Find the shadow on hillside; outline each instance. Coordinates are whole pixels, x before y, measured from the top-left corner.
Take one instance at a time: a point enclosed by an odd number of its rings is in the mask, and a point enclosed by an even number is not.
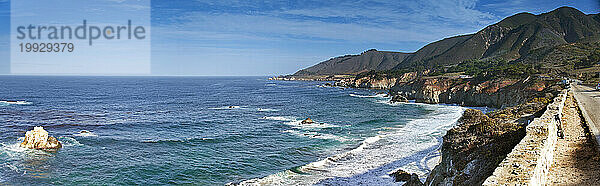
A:
[[[577,109],[578,114],[581,119],[581,123],[580,123],[584,130],[586,137],[585,143],[578,143],[575,150],[574,156],[572,161],[574,161],[573,166],[578,170],[577,173],[578,180],[571,180],[573,181],[572,185],[600,185],[600,152],[596,140],[598,136],[594,135],[590,130],[588,126],[583,119],[580,109]]]
[[[592,136],[588,136],[588,137],[585,143],[581,143],[577,145],[574,160],[574,167],[579,170],[575,173],[578,178],[577,180],[572,180],[573,185],[600,185],[600,153]]]

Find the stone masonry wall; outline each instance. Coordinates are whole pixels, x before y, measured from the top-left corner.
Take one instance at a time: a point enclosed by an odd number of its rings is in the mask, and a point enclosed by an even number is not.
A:
[[[541,117],[535,119],[526,127],[526,135],[513,149],[494,171],[493,175],[486,179],[483,185],[545,185],[548,177],[548,173],[553,161],[554,155],[553,153],[558,139],[558,127],[566,98],[567,90],[564,90],[548,105],[546,110]]]

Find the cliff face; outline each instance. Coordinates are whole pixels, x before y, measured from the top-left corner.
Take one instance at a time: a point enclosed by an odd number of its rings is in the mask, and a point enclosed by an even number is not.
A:
[[[521,140],[525,135],[525,127],[533,118],[538,117],[543,113],[546,106],[557,93],[557,87],[545,88],[542,95],[531,99],[519,105],[490,113],[484,115],[481,111],[470,109],[466,110],[463,115],[459,120],[457,126],[447,132],[443,138],[442,151],[442,161],[432,171],[428,177],[425,185],[481,185],[494,171],[497,166],[506,156]]]
[[[486,106],[498,108],[517,105],[524,102],[545,88],[549,86],[552,82],[543,81],[535,78],[529,78],[522,80],[502,79],[498,79],[480,82],[471,79],[451,78],[422,78],[406,83],[399,83],[390,89],[390,94],[395,95],[400,95],[417,102],[430,103],[438,103],[459,104],[469,106]]]
[[[345,84],[341,84],[341,86],[345,86],[357,88],[382,89],[389,89],[394,86],[397,80],[397,78],[388,78],[376,79],[368,77],[364,77],[362,78],[356,79]]]
[[[507,128],[494,135],[485,136],[483,135],[474,135],[483,128],[496,125],[497,123],[479,110],[467,109],[459,121],[459,125],[447,132],[443,139],[442,152],[442,161],[435,167],[427,178],[426,185],[480,185],[488,176],[492,174],[497,164],[502,161],[504,155],[508,154],[514,145],[516,145],[525,134],[524,130],[516,125],[508,125]]]
[[[377,77],[374,75],[357,78],[348,80],[339,81],[334,85],[339,86],[357,88],[382,89],[386,89],[387,90],[392,88],[398,83],[405,83],[409,82],[413,80],[417,77],[417,72],[412,72],[410,73],[406,73],[398,77]]]

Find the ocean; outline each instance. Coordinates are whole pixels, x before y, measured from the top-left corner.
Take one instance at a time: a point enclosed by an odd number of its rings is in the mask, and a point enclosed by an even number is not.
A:
[[[20,104],[0,101],[0,183],[9,185],[78,184],[179,184],[222,185],[228,183],[254,184],[347,185],[364,184],[395,185],[388,173],[398,168],[419,174],[422,180],[438,161],[441,138],[456,122],[465,108],[451,105],[434,105],[414,103],[390,104],[382,91],[319,86],[324,82],[294,81],[271,81],[264,77],[110,77],[58,76],[0,76],[0,100],[25,101]],[[19,144],[27,130],[32,130],[34,126],[42,126],[64,144],[57,153],[19,148]],[[315,124],[300,124],[306,117],[315,120]],[[91,132],[86,134],[79,132],[84,130]]]

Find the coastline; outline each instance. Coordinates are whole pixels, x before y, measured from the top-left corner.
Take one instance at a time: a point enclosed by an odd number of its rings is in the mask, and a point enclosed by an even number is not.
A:
[[[436,111],[420,119],[410,120],[406,126],[401,126],[391,131],[367,138],[352,148],[304,165],[263,177],[242,181],[238,183],[228,183],[232,185],[341,185],[368,184],[375,185],[398,185],[389,174],[399,169],[407,170],[418,175],[423,183],[430,170],[436,166],[441,157],[439,152],[442,142],[442,136],[446,131],[455,126],[456,122],[466,108],[454,105],[434,104],[416,103],[412,102],[407,104],[427,107]],[[417,141],[430,141],[422,144],[407,143],[405,139],[420,139]],[[429,127],[439,123],[443,123],[433,129]],[[405,149],[400,152],[396,149]]]
[[[419,177],[426,185],[450,181],[456,183],[481,183],[487,178],[500,162],[524,136],[524,129],[528,122],[534,118],[539,117],[539,113],[557,93],[562,88],[554,86],[557,80],[550,80],[533,77],[516,80],[494,80],[490,83],[486,82],[480,83],[488,86],[484,87],[478,85],[469,85],[468,80],[458,77],[450,78],[446,77],[436,78],[419,78],[414,74],[407,73],[401,78],[391,80],[387,79],[355,78],[346,78],[340,79],[335,76],[312,78],[270,78],[270,80],[276,80],[293,81],[297,80],[306,81],[327,81],[324,86],[347,88],[363,88],[377,90],[387,89],[390,96],[402,96],[417,103],[431,104],[436,105],[443,104],[460,105],[462,109],[471,106],[484,106],[498,109],[489,114],[489,120],[494,121],[495,125],[509,125],[513,129],[494,128],[499,133],[510,134],[512,140],[505,142],[494,140],[485,140],[489,138],[485,135],[470,131],[465,131],[459,139],[481,138],[480,145],[476,146],[475,150],[465,155],[469,160],[466,162],[471,162],[475,159],[480,162],[476,165],[469,165],[461,164],[461,166],[479,167],[474,177],[464,178],[456,177],[462,169],[455,169],[451,159],[457,160],[457,152],[449,149],[446,141],[455,137],[448,136],[458,134],[452,131],[462,127],[473,125],[481,125],[481,120],[466,122],[467,116],[461,113],[460,120],[455,122],[451,128],[447,129],[450,134],[443,135],[444,141],[439,143],[440,156],[435,168],[426,174]],[[495,152],[492,159],[487,158],[482,154],[474,153],[488,145],[497,146],[499,151]],[[470,90],[470,95],[478,98],[480,102],[465,101],[466,95]],[[475,95],[473,90],[480,90],[483,95]],[[451,173],[439,170],[456,170]],[[487,99],[495,99],[495,101],[480,101]],[[480,112],[484,118],[488,118],[485,113]],[[450,178],[441,175],[455,175]],[[467,143],[478,143],[467,140]],[[452,99],[448,97],[459,97]],[[456,87],[460,87],[457,92]],[[524,109],[528,111],[518,111]],[[488,91],[491,89],[496,91]]]

